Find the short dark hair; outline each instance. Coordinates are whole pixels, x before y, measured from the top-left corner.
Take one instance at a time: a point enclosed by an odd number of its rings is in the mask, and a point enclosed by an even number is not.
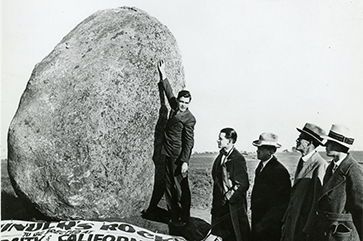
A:
[[[234,143],[237,141],[237,133],[233,128],[227,127],[228,128],[224,128],[219,132],[224,133],[225,133],[225,137],[228,139],[231,139],[233,144]]]
[[[190,92],[187,90],[183,90],[179,91],[177,98],[179,100],[181,97],[188,98],[190,99],[190,102],[192,98]]]

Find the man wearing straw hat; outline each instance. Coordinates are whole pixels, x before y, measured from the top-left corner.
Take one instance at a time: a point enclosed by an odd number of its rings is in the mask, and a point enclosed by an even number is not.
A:
[[[324,130],[318,126],[307,122],[302,129],[296,128],[300,133],[296,141],[296,150],[301,152],[302,156],[299,160],[295,174],[294,182],[290,198],[289,205],[283,219],[282,237],[282,241],[306,241],[311,232],[313,226],[312,224],[315,218],[315,214],[318,196],[320,193],[326,168],[328,164],[320,155],[316,150],[320,145],[324,145],[320,136],[326,134]]]
[[[363,167],[348,153],[354,141],[349,129],[342,125],[333,124],[328,135],[322,137],[327,139],[326,145],[326,154],[333,159],[327,169],[324,180],[322,191],[318,200],[318,209],[316,212],[317,219],[314,227],[315,231],[314,240],[320,241],[329,240],[345,240],[354,241],[363,240]]]
[[[234,146],[237,139],[237,132],[232,128],[224,128],[220,131],[217,142],[220,152],[215,161],[212,168],[213,185],[212,218],[212,227],[211,234],[219,236],[224,240],[229,241],[250,241],[250,228],[247,213],[247,206],[246,193],[249,187],[249,182],[245,158],[243,156]]]
[[[277,159],[274,155],[277,149],[282,146],[278,142],[278,135],[271,133],[262,133],[257,140],[253,141],[253,145],[257,147],[257,157],[260,161],[260,162],[255,172],[255,179],[251,197],[252,225],[252,240],[257,241],[279,241],[281,237],[281,233],[282,219],[288,205],[291,188],[290,176],[287,170]]]

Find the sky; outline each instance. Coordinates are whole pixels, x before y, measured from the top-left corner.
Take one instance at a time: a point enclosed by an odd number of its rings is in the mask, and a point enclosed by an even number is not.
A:
[[[7,158],[6,138],[9,125],[17,109],[20,100],[35,64],[42,61],[64,37],[78,24],[90,15],[99,10],[115,8],[125,6],[136,7],[146,12],[168,27],[176,39],[181,53],[184,67],[187,89],[191,91],[193,98],[189,108],[197,120],[194,152],[218,151],[216,140],[220,130],[225,127],[234,127],[238,133],[237,148],[242,151],[255,151],[255,147],[250,144],[264,132],[272,132],[278,135],[282,150],[292,148],[298,135],[296,128],[302,128],[306,122],[317,124],[328,132],[332,124],[342,124],[350,128],[352,135],[355,139],[352,150],[363,150],[362,111],[363,93],[363,1],[325,0],[186,0],[182,1],[166,0],[135,0],[131,1],[115,0],[2,0],[1,5],[2,14],[1,63],[1,158]]]

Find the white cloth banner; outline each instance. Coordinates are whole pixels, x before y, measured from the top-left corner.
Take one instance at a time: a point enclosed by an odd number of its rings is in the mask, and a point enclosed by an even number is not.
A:
[[[33,222],[12,220],[10,221],[3,221],[1,223],[1,241],[152,241],[187,241],[183,237],[179,237],[157,233],[151,231],[134,225],[122,222],[106,222],[84,221],[71,221],[49,222]]]

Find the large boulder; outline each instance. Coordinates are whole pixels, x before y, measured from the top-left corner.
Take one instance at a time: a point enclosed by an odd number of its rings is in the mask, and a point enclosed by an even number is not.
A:
[[[166,62],[168,75],[175,93],[184,87],[184,72],[180,53],[175,39],[167,27],[146,13],[136,8],[121,8],[98,11],[76,26],[54,49],[51,53],[35,66],[9,129],[8,138],[8,170],[13,186],[19,197],[31,204],[44,215],[52,219],[74,219],[115,220],[134,215],[147,205],[153,188],[154,174],[153,158],[158,159],[160,149],[162,125],[165,121],[166,116],[158,84],[159,78],[156,66],[157,61],[163,58]]]

